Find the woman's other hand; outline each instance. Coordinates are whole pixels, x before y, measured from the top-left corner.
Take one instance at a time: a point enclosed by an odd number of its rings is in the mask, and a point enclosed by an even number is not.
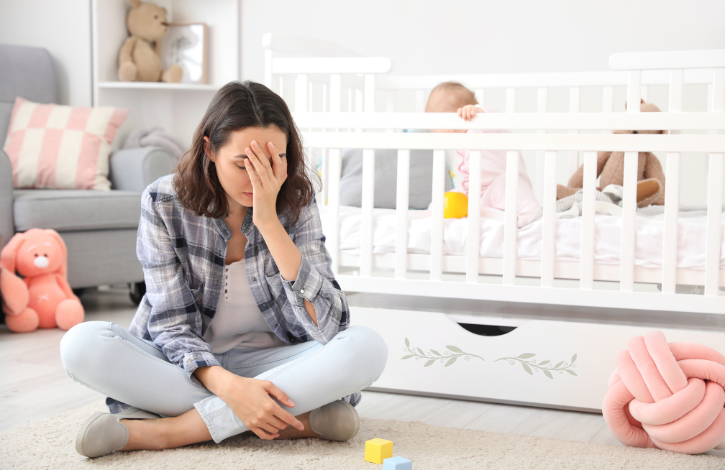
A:
[[[279,437],[279,431],[291,425],[300,430],[304,430],[304,425],[276,402],[273,397],[286,406],[291,408],[295,406],[294,402],[281,390],[269,381],[243,377],[238,376],[218,366],[197,368],[195,374],[205,387],[215,394],[231,407],[238,418],[252,431],[262,439],[270,440]]]

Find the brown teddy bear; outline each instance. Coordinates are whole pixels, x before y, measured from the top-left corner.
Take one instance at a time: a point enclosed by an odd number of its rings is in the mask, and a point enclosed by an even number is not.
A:
[[[119,58],[119,77],[120,81],[166,82],[179,83],[183,77],[183,69],[177,65],[172,65],[167,71],[163,70],[160,54],[160,40],[168,34],[167,10],[153,3],[137,0],[131,0],[132,7],[128,13],[126,23],[130,36],[125,41],[120,51]]]
[[[661,164],[656,156],[649,152],[638,152],[638,167],[637,178],[638,182],[636,199],[638,207],[646,207],[650,205],[664,205],[665,197],[665,177]],[[605,189],[609,184],[623,186],[624,162],[624,152],[599,151],[597,157],[597,177],[601,175],[599,188]],[[567,186],[557,185],[557,200],[561,199],[576,193],[583,187],[583,164],[572,175]],[[615,130],[614,134],[665,134],[667,130]],[[642,101],[640,107],[641,112],[660,112],[659,108],[653,104]]]

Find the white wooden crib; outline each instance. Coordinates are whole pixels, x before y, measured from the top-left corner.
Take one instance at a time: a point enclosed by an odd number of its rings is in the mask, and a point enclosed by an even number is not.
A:
[[[319,198],[336,279],[346,291],[382,296],[394,294],[429,300],[437,309],[387,308],[385,304],[353,308],[353,323],[374,327],[385,338],[391,353],[386,371],[373,388],[388,391],[583,410],[599,411],[616,355],[630,338],[666,318],[677,318],[676,325],[664,330],[669,340],[699,341],[725,353],[725,311],[722,214],[725,113],[725,50],[674,53],[616,54],[609,61],[614,71],[600,73],[403,77],[385,76],[390,64],[379,58],[364,62],[324,58],[296,69],[291,65],[276,67],[274,55],[268,53],[269,84],[279,80],[277,73],[295,76],[294,116],[310,152],[322,153],[325,186]],[[486,223],[479,214],[481,149],[507,150],[507,189],[500,256],[482,257],[480,243],[466,243],[463,253],[445,253],[449,221],[443,218],[445,149],[471,149],[469,218],[454,222],[465,225],[466,240],[480,240]],[[480,102],[489,88],[505,88],[506,113],[480,115],[467,124],[454,115],[395,112],[395,94],[413,90],[419,112],[428,90],[440,81],[456,79],[476,90]],[[635,198],[637,151],[665,154],[667,188],[664,219],[653,224],[663,240],[659,267],[636,265],[637,247],[649,243],[650,232],[637,229],[644,223],[637,215]],[[595,256],[602,217],[595,215],[596,151],[625,151],[625,178],[621,220],[614,221],[622,240],[617,264],[598,262]],[[557,152],[567,152],[568,175],[584,159],[583,215],[576,220],[581,246],[578,261],[557,259],[557,230],[563,227],[555,218]],[[518,244],[525,234],[516,225],[518,152],[536,152],[536,183],[543,208],[539,259],[518,259]],[[430,246],[428,252],[409,252],[410,219],[420,217],[408,209],[410,149],[433,149],[433,200],[429,213]],[[702,246],[683,246],[679,240],[691,227],[679,220],[681,157],[707,159],[707,217],[700,223]],[[379,229],[383,215],[373,208],[375,149],[397,149],[397,209],[386,213],[395,235],[394,249],[385,252],[375,245],[374,229]],[[342,149],[363,149],[363,207],[354,209],[340,207],[340,172]],[[669,112],[641,114],[636,106],[624,112],[612,112],[615,87],[626,85],[626,102],[639,102],[649,85],[668,85]],[[708,111],[682,113],[683,91],[687,83],[709,85]],[[552,87],[569,88],[570,112],[547,113],[547,92]],[[578,112],[581,87],[599,87],[603,112]],[[342,249],[341,228],[352,215],[360,220],[358,249]],[[513,133],[465,134],[401,133],[403,129],[464,129],[511,129]],[[537,112],[516,112],[516,94],[523,88],[536,88]],[[496,315],[486,308],[487,302],[526,305],[527,315]],[[480,336],[460,323],[517,327],[499,336]],[[678,251],[692,250],[705,260],[698,268],[678,268]],[[611,129],[671,130],[667,135],[612,135]],[[480,301],[480,312],[457,313],[454,300]],[[588,317],[590,311],[643,312],[630,322],[620,315]],[[566,318],[537,318],[537,311],[565,310]],[[362,85],[352,79],[346,93],[344,75],[363,74]],[[323,84],[317,103],[311,77]],[[341,112],[344,94],[349,95],[348,112]],[[375,112],[376,101],[385,105],[386,112]],[[691,286],[702,286],[696,295]]]

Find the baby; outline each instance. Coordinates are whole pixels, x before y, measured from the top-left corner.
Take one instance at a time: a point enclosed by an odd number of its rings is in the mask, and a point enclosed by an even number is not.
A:
[[[457,82],[444,82],[435,87],[430,94],[425,111],[430,112],[455,112],[466,121],[473,119],[477,113],[489,112],[496,112],[496,110],[480,106],[477,101],[473,92]],[[506,152],[499,150],[483,150],[481,162],[481,208],[493,208],[501,210],[505,209]],[[527,225],[541,217],[542,209],[537,200],[522,157],[519,154],[519,176],[517,206],[518,211],[517,219],[519,228]],[[470,159],[469,150],[457,150],[460,160],[458,168],[463,178],[462,182],[463,192],[468,196]],[[506,132],[502,131],[472,129],[467,132]],[[465,130],[447,130],[438,132],[465,132]]]

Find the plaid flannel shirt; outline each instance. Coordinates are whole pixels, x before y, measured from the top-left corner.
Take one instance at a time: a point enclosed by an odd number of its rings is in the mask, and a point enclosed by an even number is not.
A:
[[[192,380],[198,380],[192,374],[199,367],[220,365],[203,337],[214,317],[222,288],[227,242],[233,235],[224,220],[195,215],[182,207],[173,188],[173,175],[168,175],[154,182],[143,192],[141,205],[142,212],[137,239],[137,255],[142,265],[147,290],[129,329],[132,334],[159,345],[168,359],[185,370]],[[291,344],[314,340],[324,344],[349,326],[349,310],[346,297],[331,272],[331,258],[325,247],[325,239],[315,201],[303,209],[297,224],[285,228],[303,256],[295,281],[284,280],[264,240],[252,221],[252,207],[248,210],[241,229],[248,241],[245,251],[245,265],[252,293],[262,314],[272,330],[283,341]],[[304,298],[313,304],[317,318],[316,325],[304,309]],[[107,402],[113,413],[123,409],[127,406],[110,398]],[[353,404],[358,404],[360,393],[345,398]]]

